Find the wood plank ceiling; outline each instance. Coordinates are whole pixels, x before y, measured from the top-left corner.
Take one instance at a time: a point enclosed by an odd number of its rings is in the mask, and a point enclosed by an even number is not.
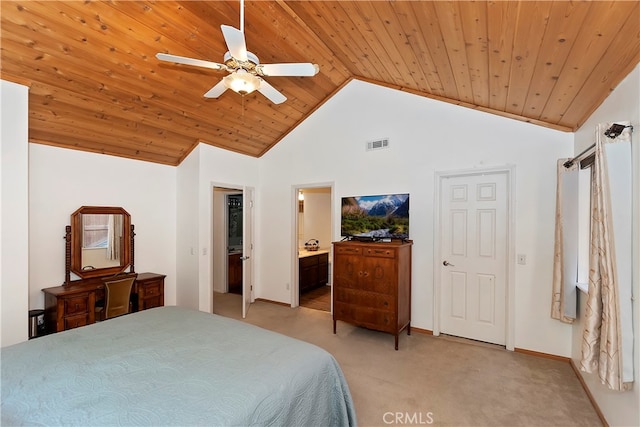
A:
[[[163,52],[220,62],[227,49],[220,30],[221,23],[239,27],[239,1],[53,1],[1,0],[1,78],[30,86],[29,113],[29,141],[177,166],[199,142],[259,158],[345,84],[354,78],[556,129],[572,131],[578,128],[640,60],[640,2],[636,1],[490,1],[248,1],[245,5],[245,30],[248,49],[258,55],[262,63],[313,62],[321,67],[316,77],[272,77],[267,80],[289,98],[284,104],[273,105],[257,92],[243,97],[228,90],[218,99],[205,99],[202,95],[227,73],[157,61],[155,53]]]

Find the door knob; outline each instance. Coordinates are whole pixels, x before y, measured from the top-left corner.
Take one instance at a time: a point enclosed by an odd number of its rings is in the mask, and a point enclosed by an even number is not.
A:
[[[452,267],[456,265],[454,265],[445,260],[443,263],[444,266],[452,266]]]

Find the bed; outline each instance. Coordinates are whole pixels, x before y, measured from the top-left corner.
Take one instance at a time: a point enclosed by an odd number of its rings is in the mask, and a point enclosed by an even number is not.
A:
[[[356,426],[356,417],[350,393],[339,365],[329,353],[313,345],[225,317],[173,306],[166,306],[143,311],[87,326],[38,338],[1,349],[1,426],[22,425],[142,425],[165,426],[171,425],[242,426],[264,425],[285,426]]]

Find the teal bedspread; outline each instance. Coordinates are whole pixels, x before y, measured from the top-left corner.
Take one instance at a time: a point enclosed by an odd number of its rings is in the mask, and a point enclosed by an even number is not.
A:
[[[147,310],[92,325],[42,337],[1,349],[1,425],[150,426],[245,426],[262,425],[285,426],[349,426],[357,423],[350,393],[339,365],[329,353],[313,345],[228,318],[187,309],[169,306]]]

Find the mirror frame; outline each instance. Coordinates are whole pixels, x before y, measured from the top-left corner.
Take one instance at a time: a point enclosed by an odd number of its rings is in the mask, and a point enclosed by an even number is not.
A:
[[[133,265],[132,237],[133,235],[130,216],[128,212],[120,207],[82,206],[71,215],[71,230],[70,271],[82,279],[112,275],[124,272],[126,268]],[[123,237],[122,254],[119,266],[101,268],[97,268],[89,270],[82,270],[82,240],[83,233],[82,214],[119,214],[123,215]],[[66,282],[70,282],[67,278]]]

